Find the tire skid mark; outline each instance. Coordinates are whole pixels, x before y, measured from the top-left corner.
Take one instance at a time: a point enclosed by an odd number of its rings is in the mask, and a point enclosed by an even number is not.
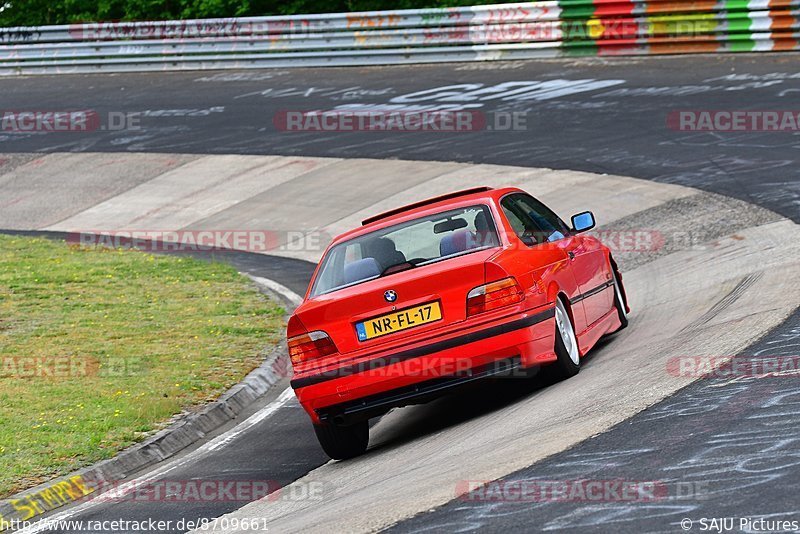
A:
[[[727,294],[713,305],[710,310],[700,317],[692,324],[680,331],[679,334],[685,334],[690,333],[702,328],[718,315],[737,301],[750,287],[764,276],[763,270],[758,272],[751,273],[742,278],[736,286]]]

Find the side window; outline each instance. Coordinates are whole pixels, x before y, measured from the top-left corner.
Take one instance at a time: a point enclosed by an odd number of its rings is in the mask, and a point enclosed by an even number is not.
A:
[[[345,249],[345,264],[349,264],[362,259],[363,257],[362,245],[359,243],[355,243],[353,244],[349,244]]]
[[[522,194],[514,194],[506,197],[502,200],[501,205],[508,220],[517,235],[525,242],[529,244],[537,244],[555,241],[569,235],[569,228],[550,210],[540,202],[528,195]]]
[[[501,204],[506,218],[516,234],[522,239],[526,232],[526,223],[523,219],[512,206],[512,202],[506,197]]]
[[[519,202],[519,195],[511,195],[504,198],[501,202],[501,206],[506,217],[513,230],[522,241],[529,245],[537,244],[543,242],[537,238],[542,232],[531,217],[527,214],[524,208]]]
[[[542,203],[529,195],[519,195],[519,202],[541,230],[545,232],[546,241],[554,241],[561,239],[569,235],[570,231],[569,227],[551,210]]]

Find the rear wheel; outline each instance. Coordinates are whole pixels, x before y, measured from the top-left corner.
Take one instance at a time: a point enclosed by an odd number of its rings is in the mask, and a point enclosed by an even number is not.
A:
[[[577,341],[569,315],[561,299],[557,299],[555,309],[556,334],[555,338],[555,352],[557,356],[557,361],[551,365],[551,371],[557,379],[562,379],[569,378],[577,374],[580,370],[580,355]]]
[[[369,433],[368,420],[363,422],[348,426],[338,426],[327,424],[314,425],[314,429],[317,437],[322,448],[328,456],[335,460],[343,460],[352,458],[363,454],[367,449],[369,438]]]
[[[620,282],[615,269],[612,269],[613,280],[614,284],[614,304],[617,311],[621,326],[617,331],[625,329],[629,324],[627,311],[626,309],[625,300],[623,296]]]

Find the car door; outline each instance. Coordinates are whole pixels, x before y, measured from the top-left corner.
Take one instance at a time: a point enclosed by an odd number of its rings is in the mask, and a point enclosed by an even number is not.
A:
[[[582,293],[571,302],[582,301],[588,325],[592,325],[608,312],[613,304],[613,293],[609,287],[611,275],[600,241],[589,235],[580,235],[563,222],[552,210],[533,197],[527,196],[520,201],[530,208],[532,217],[551,234],[547,238],[559,246],[563,247],[569,258],[573,273]]]
[[[613,305],[613,290],[611,286],[611,274],[600,243],[597,239],[590,236],[573,235],[566,240],[565,247],[570,258],[576,280],[581,290],[581,294],[578,298],[583,303],[588,322],[590,326],[607,314]]]
[[[610,300],[612,293],[608,288],[610,274],[600,242],[593,237],[575,234],[568,225],[543,203],[529,195],[523,193],[514,196],[514,200],[542,232],[536,238],[538,242],[550,244],[563,250],[566,256],[580,291],[578,295],[571,296],[571,302],[574,306],[581,302],[588,327],[608,312],[612,304]],[[576,324],[576,330],[581,331]]]
[[[533,204],[529,201],[532,197],[523,193],[513,193],[502,198],[500,205],[509,224],[521,242],[520,250],[516,255],[520,257],[520,261],[530,266],[535,266],[555,279],[559,286],[571,301],[575,298],[575,303],[572,307],[575,329],[577,333],[583,332],[588,324],[583,304],[580,299],[582,292],[573,273],[573,264],[568,255],[569,236],[564,233],[567,229],[565,224],[561,230],[551,231],[548,225],[536,221],[539,210],[532,214],[534,210]]]

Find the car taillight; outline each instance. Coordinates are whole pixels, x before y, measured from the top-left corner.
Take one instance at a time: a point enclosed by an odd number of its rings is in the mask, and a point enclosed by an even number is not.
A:
[[[312,332],[293,337],[288,340],[289,353],[292,364],[297,365],[315,359],[337,353],[338,351],[333,341],[328,334],[322,331]]]
[[[478,287],[470,291],[467,298],[467,315],[470,316],[521,302],[524,298],[524,292],[522,288],[513,277],[511,277]]]

